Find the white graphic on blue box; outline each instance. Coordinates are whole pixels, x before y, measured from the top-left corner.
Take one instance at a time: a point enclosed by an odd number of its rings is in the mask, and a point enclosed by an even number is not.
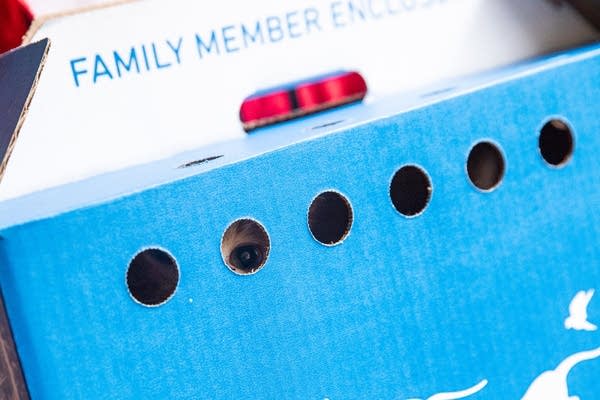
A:
[[[569,306],[569,315],[564,322],[565,328],[569,329],[591,331],[596,331],[597,326],[588,321],[587,308],[594,294],[594,290],[592,289],[586,291],[582,290],[577,293],[572,300]]]
[[[569,396],[568,376],[571,370],[581,362],[593,360],[600,357],[600,346],[598,348],[573,354],[566,358],[553,370],[544,371],[532,382],[521,400],[581,400],[578,396]],[[597,331],[597,326],[588,321],[588,315],[587,308],[594,294],[594,289],[578,291],[571,301],[569,307],[569,315],[564,322],[565,328],[581,331]],[[425,400],[453,400],[466,398],[480,392],[488,383],[487,378],[470,388],[461,391],[451,392],[443,392],[430,396]],[[423,400],[419,398],[412,398],[406,400]]]
[[[544,372],[534,380],[521,400],[579,400],[578,396],[569,396],[569,390],[567,381],[567,377],[572,368],[581,362],[591,360],[600,357],[600,346],[599,348],[574,354],[568,357],[556,367],[556,369]]]
[[[427,398],[426,400],[456,400],[465,398],[481,391],[489,382],[485,379],[477,384],[467,389],[459,391],[451,392],[444,392],[433,395]],[[408,399],[409,400],[422,400],[418,398]]]

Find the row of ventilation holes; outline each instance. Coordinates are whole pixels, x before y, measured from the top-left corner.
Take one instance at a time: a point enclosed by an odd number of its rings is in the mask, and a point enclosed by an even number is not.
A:
[[[158,306],[169,300],[175,292],[179,281],[179,269],[175,260],[166,250],[158,248],[149,248],[138,253],[131,261],[127,271],[126,282],[130,294],[135,301],[146,306]],[[221,251],[224,263],[234,272],[241,275],[253,274],[263,267],[269,255],[270,241],[266,231],[260,223],[251,219],[240,219],[231,224],[224,233],[221,244]],[[348,199],[338,192],[331,190],[321,193],[313,199],[308,211],[308,227],[315,240],[326,246],[333,246],[341,243],[349,233],[353,222],[352,208]],[[430,178],[423,169],[415,165],[405,165],[394,174],[390,186],[389,194],[394,208],[401,214],[407,217],[415,217],[423,213],[431,198],[432,188]],[[502,182],[505,169],[504,158],[499,146],[489,141],[481,141],[472,147],[468,156],[466,168],[469,179],[476,188],[483,192],[491,192]],[[544,125],[540,132],[538,142],[540,154],[547,164],[553,167],[561,167],[568,162],[573,152],[574,144],[573,134],[567,123],[558,119],[552,119]]]

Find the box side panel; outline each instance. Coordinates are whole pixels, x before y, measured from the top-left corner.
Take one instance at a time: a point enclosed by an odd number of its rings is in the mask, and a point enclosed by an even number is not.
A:
[[[600,146],[600,58],[573,64],[298,145],[102,205],[4,231],[8,261],[2,272],[10,275],[5,294],[18,345],[28,345],[21,357],[33,397],[56,398],[285,398],[346,399],[361,398],[406,399],[463,389],[488,381],[473,398],[518,399],[572,355],[600,347],[599,331],[565,330],[571,300],[580,290],[600,289],[600,178],[597,151]],[[166,249],[178,260],[180,278],[175,295],[164,305],[150,309],[133,302],[124,280],[128,263],[140,249],[156,246]],[[264,224],[272,245],[267,265],[253,276],[236,276],[223,265],[219,248],[222,233],[233,220],[249,216]],[[353,206],[354,218],[349,236],[339,246],[327,247],[316,242],[307,228],[306,215],[311,200],[321,191],[333,188],[344,194]],[[427,171],[433,186],[431,201],[422,215],[411,219],[400,216],[392,206],[388,189],[395,170],[406,164],[417,164]],[[506,163],[504,179],[497,189],[487,194],[476,190],[466,177],[465,164],[470,147],[483,138],[499,144]],[[571,160],[562,168],[549,168],[539,155],[538,132],[549,117],[565,118],[574,133],[576,147]],[[587,400],[599,394],[600,360],[588,359],[552,381],[562,390]],[[600,323],[600,301],[594,297],[586,309],[591,322]]]

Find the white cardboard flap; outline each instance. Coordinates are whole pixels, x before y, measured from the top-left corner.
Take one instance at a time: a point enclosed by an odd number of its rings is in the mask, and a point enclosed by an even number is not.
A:
[[[147,0],[134,2],[48,19],[31,35],[30,41],[50,36],[54,43],[43,75],[0,189],[1,200],[112,170],[161,158],[212,142],[245,136],[238,118],[239,107],[243,99],[258,89],[340,69],[358,70],[367,79],[370,91],[368,102],[388,93],[412,89],[452,77],[468,74],[596,39],[598,34],[569,7],[556,8],[544,0],[294,0],[285,2],[274,0],[204,2]]]

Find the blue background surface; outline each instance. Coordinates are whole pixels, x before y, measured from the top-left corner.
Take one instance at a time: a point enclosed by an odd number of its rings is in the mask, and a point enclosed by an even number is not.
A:
[[[35,195],[0,206],[6,213],[38,202],[49,217],[5,228],[0,234],[0,281],[32,397],[52,399],[83,398],[153,399],[198,398],[406,399],[466,388],[486,378],[490,384],[472,399],[520,399],[536,376],[557,366],[569,354],[600,347],[600,332],[567,331],[563,325],[571,299],[578,290],[596,288],[600,297],[600,57],[598,49],[589,49],[574,59],[468,93],[406,111],[401,99],[349,108],[317,117],[334,121],[353,115],[352,125],[338,124],[307,140],[232,162],[231,155],[173,177],[171,181],[107,201],[76,200],[84,207],[60,214],[56,210],[74,208],[67,196],[113,180],[115,185],[136,187],[131,175],[118,174]],[[158,308],[141,307],[130,298],[124,281],[128,262],[140,249],[155,246],[166,248],[178,261],[181,277],[174,298]],[[253,276],[236,276],[222,264],[219,246],[222,233],[232,221],[248,215],[265,225],[271,240],[271,253],[266,266]],[[329,188],[345,194],[353,206],[354,222],[350,234],[341,245],[329,248],[314,241],[306,225],[307,208],[315,195]],[[433,183],[432,201],[421,216],[407,220],[395,211],[387,194],[393,173],[404,164],[418,164],[427,171]],[[503,183],[492,193],[479,192],[469,183],[464,166],[470,146],[485,138],[500,144],[507,162]],[[553,115],[567,119],[575,133],[575,153],[567,167],[549,168],[539,155],[537,141],[540,128]],[[598,398],[600,391],[600,359],[579,364],[569,375],[570,392],[584,400]],[[296,136],[308,119],[254,134],[253,143]],[[600,323],[600,298],[593,298],[588,310],[592,322]],[[156,165],[131,169],[144,182]],[[361,118],[379,107],[385,108],[386,117]]]

